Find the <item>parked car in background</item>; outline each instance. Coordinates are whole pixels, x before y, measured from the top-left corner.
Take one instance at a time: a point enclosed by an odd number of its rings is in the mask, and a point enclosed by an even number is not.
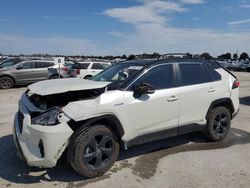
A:
[[[16,85],[23,85],[33,83],[39,81],[48,79],[48,67],[51,67],[55,65],[55,61],[35,60],[26,60],[28,61],[23,61],[13,65],[14,66],[7,67],[3,69],[0,69],[0,88],[2,89],[6,89],[11,88]]]
[[[88,79],[99,73],[105,69],[106,69],[111,66],[111,63],[105,62],[80,62],[78,63],[78,67],[80,70],[80,74],[76,76],[78,77],[86,79]]]
[[[59,78],[59,74],[61,79],[62,78],[76,77],[77,72],[75,71],[78,71],[74,69],[74,62],[70,61],[65,61],[65,62],[59,65],[60,64],[56,64],[52,67],[48,69],[49,71],[49,79],[54,79]]]
[[[11,59],[6,59],[0,62],[0,69],[10,67],[22,61],[22,60],[18,58],[15,58]]]

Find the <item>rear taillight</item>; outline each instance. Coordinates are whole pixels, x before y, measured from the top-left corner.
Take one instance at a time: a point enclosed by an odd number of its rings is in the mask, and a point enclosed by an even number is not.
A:
[[[76,74],[79,75],[80,73],[80,69],[77,69]]]
[[[66,72],[69,70],[67,67],[63,67],[62,70]]]
[[[232,89],[239,88],[240,84],[240,82],[236,80],[233,82]]]

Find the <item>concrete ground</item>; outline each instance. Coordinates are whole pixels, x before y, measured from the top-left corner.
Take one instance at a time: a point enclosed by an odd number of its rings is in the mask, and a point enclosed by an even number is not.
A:
[[[108,173],[98,178],[87,180],[77,175],[69,166],[65,161],[60,162],[55,168],[49,169],[41,169],[27,166],[16,156],[16,152],[12,138],[12,125],[14,113],[17,109],[17,100],[27,88],[19,88],[0,91],[0,187],[47,187],[65,187],[69,188],[82,187],[182,187],[219,187],[250,187],[250,73],[236,73],[241,82],[240,95],[240,114],[232,121],[232,129],[228,136],[223,142],[215,143],[208,143],[202,134],[197,133],[168,139],[134,147],[126,151],[121,151],[120,159]]]

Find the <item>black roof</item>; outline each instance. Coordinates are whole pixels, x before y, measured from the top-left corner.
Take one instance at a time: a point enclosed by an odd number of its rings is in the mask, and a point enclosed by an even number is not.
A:
[[[165,63],[174,63],[187,62],[198,63],[202,63],[213,66],[214,67],[220,67],[218,63],[214,60],[209,60],[193,58],[181,58],[177,57],[179,58],[175,58],[159,59],[143,59],[131,60],[120,62],[128,64],[141,66],[148,67],[154,65]]]

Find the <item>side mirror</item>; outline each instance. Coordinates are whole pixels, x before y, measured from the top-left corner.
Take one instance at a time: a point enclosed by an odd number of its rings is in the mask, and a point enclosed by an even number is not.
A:
[[[23,68],[23,67],[24,66],[20,65],[15,69],[19,70]]]
[[[155,91],[154,87],[151,85],[147,83],[141,83],[139,86],[135,86],[134,90],[134,94],[132,95],[136,98],[138,98],[143,94],[153,94]]]

